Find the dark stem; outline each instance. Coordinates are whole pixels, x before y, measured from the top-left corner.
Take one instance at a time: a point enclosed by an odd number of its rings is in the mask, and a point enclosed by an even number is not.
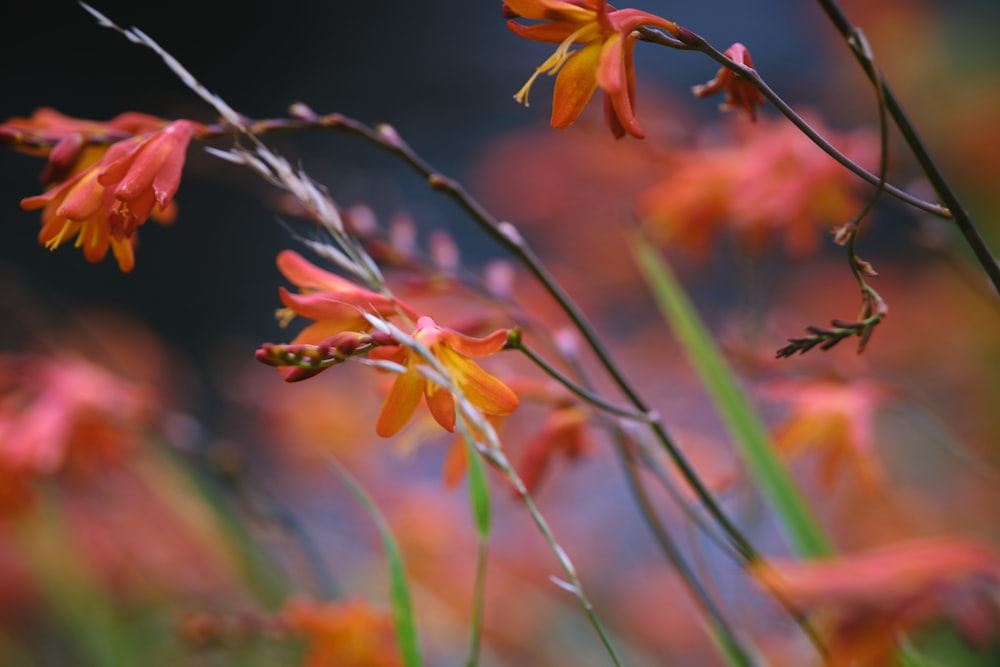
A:
[[[1000,266],[953,189],[938,167],[886,80],[861,53],[852,47],[851,51],[872,83],[880,87],[885,101],[885,106],[921,168],[937,194],[948,208],[959,230],[997,291],[1000,292]],[[857,30],[846,17],[834,0],[818,0],[819,4],[849,46]]]

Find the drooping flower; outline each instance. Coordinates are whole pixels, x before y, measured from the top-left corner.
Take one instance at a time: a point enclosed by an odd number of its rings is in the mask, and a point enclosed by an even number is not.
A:
[[[738,76],[728,68],[721,67],[714,78],[706,84],[694,86],[692,90],[693,94],[700,98],[721,92],[725,92],[725,102],[720,106],[724,110],[741,108],[746,111],[752,122],[756,122],[756,107],[764,103],[765,99],[760,91],[751,84]],[[753,63],[749,52],[743,44],[736,42],[722,54],[739,64],[752,69]]]
[[[413,338],[430,352],[450,374],[457,388],[471,404],[487,415],[509,415],[516,409],[519,402],[515,393],[501,381],[488,373],[470,359],[488,356],[500,351],[506,343],[507,331],[502,328],[482,338],[473,338],[439,326],[427,316],[418,319]],[[419,368],[426,363],[420,355],[403,345],[378,347],[369,354],[369,358],[393,361],[406,367],[406,371],[396,378],[384,403],[377,422],[376,431],[381,437],[389,437],[397,433],[411,418],[422,396],[426,398],[427,405],[434,419],[449,432],[454,431],[456,420],[455,401],[450,391],[427,379]]]
[[[527,106],[529,89],[540,74],[556,75],[551,126],[564,129],[574,122],[598,88],[604,90],[605,120],[616,139],[628,134],[641,139],[644,135],[634,115],[635,85],[633,51],[639,27],[652,26],[677,35],[678,29],[675,23],[654,15],[634,9],[615,10],[604,0],[505,0],[507,12],[522,18],[545,21],[535,25],[525,25],[513,19],[508,21],[508,29],[527,39],[560,44],[557,50],[540,66],[521,90],[514,97]],[[574,44],[583,44],[576,52],[570,50]]]
[[[168,223],[174,216],[173,198],[178,188],[187,148],[192,137],[203,129],[194,121],[178,120],[149,135],[139,135],[116,142],[93,164],[78,166],[73,176],[43,194],[22,200],[21,205],[25,210],[42,209],[42,228],[38,241],[53,250],[67,240],[76,237],[75,246],[82,247],[86,260],[93,262],[102,260],[110,247],[122,271],[128,272],[134,268],[135,231],[151,216]]]
[[[774,560],[752,566],[750,571],[767,589],[780,595],[785,602],[804,612],[817,614],[816,620],[826,625],[829,632],[826,642],[829,652],[827,664],[831,667],[879,667],[890,664],[897,643],[906,632],[939,618],[948,617],[968,640],[983,643],[996,636],[1000,625],[1000,558],[988,549],[968,541],[941,538],[901,543],[860,554],[829,560],[799,562]]]

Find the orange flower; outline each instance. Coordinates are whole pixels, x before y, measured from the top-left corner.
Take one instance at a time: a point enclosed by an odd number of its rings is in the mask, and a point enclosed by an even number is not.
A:
[[[599,86],[604,92],[606,122],[616,138],[629,134],[638,138],[645,136],[633,113],[635,93],[633,50],[637,35],[636,30],[643,26],[657,27],[676,35],[678,28],[673,22],[635,9],[614,10],[603,0],[505,0],[506,8],[516,16],[545,21],[534,25],[525,25],[513,20],[508,21],[508,28],[520,36],[537,41],[559,43],[557,50],[538,68],[514,98],[528,106],[528,90],[541,73],[558,74],[555,86],[551,126],[564,129],[575,121]],[[584,44],[578,51],[570,51],[572,44]]]
[[[762,584],[802,611],[822,613],[829,626],[829,667],[879,667],[890,664],[897,641],[909,630],[942,616],[950,618],[969,641],[984,642],[996,636],[1000,623],[1000,561],[996,554],[976,544],[964,541],[937,539],[897,544],[866,553],[836,559],[805,562],[773,561],[752,566],[751,571]]]
[[[52,250],[64,241],[75,236],[77,248],[82,246],[86,260],[93,262],[101,261],[110,247],[122,271],[131,271],[134,266],[135,230],[152,215],[162,221],[170,221],[175,213],[172,200],[178,188],[187,147],[192,137],[203,129],[199,124],[185,120],[177,120],[148,136],[136,136],[116,142],[93,164],[85,164],[70,178],[43,194],[22,200],[21,205],[26,211],[43,207],[42,218],[43,226],[38,240]]]
[[[824,224],[829,228],[851,219],[862,205],[857,193],[861,181],[817,147],[795,127],[783,119],[771,121],[764,119],[755,126],[741,124],[733,129],[737,136],[726,145],[701,147],[676,156],[658,183],[646,189],[637,200],[637,213],[659,241],[678,245],[697,253],[706,253],[719,230],[731,229],[752,251],[762,251],[779,235],[783,236],[789,254],[796,257],[808,256],[817,248]],[[817,119],[805,114],[810,125],[842,148],[851,159],[862,164],[874,162],[877,157],[877,142],[867,132],[845,135],[832,132]]]
[[[287,279],[303,291],[299,294],[290,292],[283,287],[279,288],[279,296],[286,309],[278,313],[284,324],[292,317],[299,315],[316,321],[300,332],[291,343],[316,345],[342,332],[354,332],[369,331],[372,327],[365,317],[366,313],[388,318],[401,313],[413,319],[418,317],[417,313],[402,301],[363,288],[342,277],[319,268],[294,251],[286,250],[278,254],[277,264],[280,271]]]
[[[885,474],[875,452],[875,417],[880,404],[891,396],[888,389],[872,381],[856,380],[849,383],[835,380],[776,380],[764,385],[763,390],[769,397],[788,403],[791,409],[789,416],[779,427],[775,435],[776,446],[787,456],[793,456],[811,449],[817,451],[821,457],[821,482],[829,489],[846,467],[851,465],[865,489],[872,492],[885,484]]]
[[[487,373],[468,357],[484,357],[500,351],[507,341],[507,330],[500,329],[483,338],[472,338],[450,329],[439,327],[430,317],[419,317],[413,338],[426,347],[451,375],[457,387],[470,403],[488,415],[509,415],[517,408],[519,401],[514,392],[498,379]],[[396,378],[384,403],[377,422],[376,431],[381,437],[389,437],[397,433],[411,418],[422,395],[426,397],[427,404],[434,419],[449,432],[455,429],[456,417],[454,398],[449,391],[428,380],[418,368],[426,363],[420,356],[403,345],[376,348],[369,354],[369,358],[395,361],[405,366],[407,370]]]
[[[309,648],[302,667],[399,667],[402,663],[395,639],[391,616],[387,610],[377,610],[364,601],[346,600],[322,603],[303,599],[294,599],[285,605],[282,615],[286,625],[292,632],[305,638]]]
[[[743,108],[748,114],[752,122],[756,122],[756,107],[764,103],[765,99],[760,91],[750,83],[739,77],[729,69],[722,66],[717,73],[714,79],[703,85],[698,85],[691,88],[694,95],[700,98],[715,94],[719,92],[725,92],[725,101],[720,109],[726,110],[737,108]],[[731,60],[752,69],[753,64],[749,51],[740,43],[735,43],[722,54]]]

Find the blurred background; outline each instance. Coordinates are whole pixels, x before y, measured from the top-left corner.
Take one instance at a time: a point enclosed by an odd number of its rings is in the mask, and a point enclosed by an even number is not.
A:
[[[553,47],[518,39],[506,29],[498,3],[239,3],[178,1],[167,4],[96,1],[94,6],[122,26],[139,26],[238,111],[255,118],[282,117],[292,102],[395,127],[417,152],[521,230],[588,313],[740,522],[771,553],[787,552],[761,501],[749,490],[710,403],[657,317],[620,232],[640,220],[663,248],[724,347],[839,546],[848,552],[914,537],[957,533],[996,546],[1000,448],[1000,313],[997,298],[951,228],[885,197],[865,224],[858,252],[882,274],[874,284],[891,308],[863,357],[847,341],[833,350],[775,363],[774,350],[808,326],[857,317],[857,287],[828,230],[858,212],[871,192],[794,135],[767,105],[753,127],[739,112],[719,113],[720,98],[695,99],[688,89],[714,77],[717,67],[701,55],[637,45],[638,115],[648,139],[615,141],[602,123],[599,99],[567,131],[550,130],[551,78],[539,79],[527,110],[511,98]],[[7,440],[55,384],[89,415],[114,415],[115,437],[64,434],[57,478],[15,494],[49,519],[31,524],[12,518],[0,542],[0,571],[13,585],[0,593],[0,664],[66,664],[66,656],[96,664],[284,664],[303,649],[268,643],[270,635],[309,634],[310,610],[289,612],[276,627],[270,614],[297,593],[319,599],[344,594],[386,601],[383,560],[370,520],[330,473],[324,458],[331,453],[357,472],[398,532],[412,572],[429,664],[456,664],[461,658],[476,546],[463,492],[440,484],[448,440],[415,431],[387,444],[372,432],[382,395],[366,368],[344,367],[294,386],[251,358],[259,344],[292,337],[277,325],[278,250],[302,247],[290,236],[288,203],[257,178],[207,156],[197,143],[190,150],[173,226],[144,225],[134,271],[124,276],[111,259],[92,266],[71,246],[51,252],[37,243],[38,211],[21,211],[20,199],[39,193],[40,158],[1,151],[0,337]],[[1000,53],[994,35],[1000,12],[996,1],[844,0],[843,9],[864,30],[883,71],[995,251],[999,247]],[[613,452],[595,428],[586,454],[572,464],[555,460],[538,497],[633,664],[715,664],[708,641],[630,504]],[[49,0],[8,7],[0,55],[0,117],[28,116],[42,106],[101,121],[127,110],[212,123],[214,115],[150,52],[101,27],[74,3]],[[692,28],[721,50],[739,40],[771,87],[870,170],[877,169],[877,117],[873,92],[816,4],[788,1],[673,3],[649,0],[635,6]],[[547,579],[557,566],[515,501],[499,491],[483,665],[604,665],[582,614]],[[365,205],[384,228],[412,224],[420,249],[436,231],[453,238],[471,272],[504,255],[457,210],[393,158],[351,136],[316,133],[270,137],[268,144],[303,167],[345,207]],[[770,608],[734,565],[685,532],[682,540],[744,625],[780,664],[801,664],[801,649],[781,612]],[[932,200],[932,193],[894,132],[890,181]],[[527,276],[516,276],[516,300],[554,332],[564,325]],[[546,411],[530,405],[508,432],[514,457],[523,456]],[[427,299],[442,321],[482,311],[482,305]],[[109,655],[66,630],[75,626],[118,637]],[[361,614],[331,622],[385,634]],[[63,544],[84,555],[71,567],[58,557]],[[101,447],[77,457],[71,444],[99,442]],[[516,376],[525,368],[505,360],[499,369]],[[121,632],[123,607],[137,620]],[[688,531],[676,510],[667,520]]]

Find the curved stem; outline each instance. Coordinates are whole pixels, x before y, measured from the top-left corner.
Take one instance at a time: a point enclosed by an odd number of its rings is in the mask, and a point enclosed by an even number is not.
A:
[[[885,102],[885,106],[921,168],[937,194],[948,208],[961,234],[998,292],[1000,292],[1000,266],[956,194],[936,163],[886,80],[859,51],[852,46],[851,49],[868,78],[881,89]],[[838,31],[850,45],[857,30],[846,17],[834,0],[818,0],[819,4]]]
[[[635,501],[648,527],[661,551],[686,585],[694,601],[719,634],[727,649],[726,654],[732,656],[736,664],[750,666],[754,664],[747,650],[742,645],[710,594],[700,583],[697,575],[686,561],[657,514],[643,485],[637,469],[637,463],[620,434],[616,434],[616,450],[626,475],[626,480]]]
[[[616,406],[606,401],[598,395],[576,383],[549,363],[531,348],[525,344],[519,335],[508,337],[508,348],[519,350],[543,371],[562,385],[571,392],[585,401],[610,414],[627,419],[647,423],[651,422],[657,418],[655,414],[640,413]]]
[[[836,161],[856,175],[870,184],[879,187],[880,180],[878,176],[863,168],[835,147],[814,129],[765,82],[755,70],[735,62],[709,44],[704,38],[682,27],[681,38],[690,50],[696,50],[705,54],[744,80],[755,86],[774,106],[783,115],[820,148]],[[893,185],[886,183],[882,186],[887,193],[916,208],[942,218],[950,219],[954,216],[949,209],[914,196]],[[651,36],[656,34],[651,31],[643,33],[649,41],[675,48],[674,44]]]

